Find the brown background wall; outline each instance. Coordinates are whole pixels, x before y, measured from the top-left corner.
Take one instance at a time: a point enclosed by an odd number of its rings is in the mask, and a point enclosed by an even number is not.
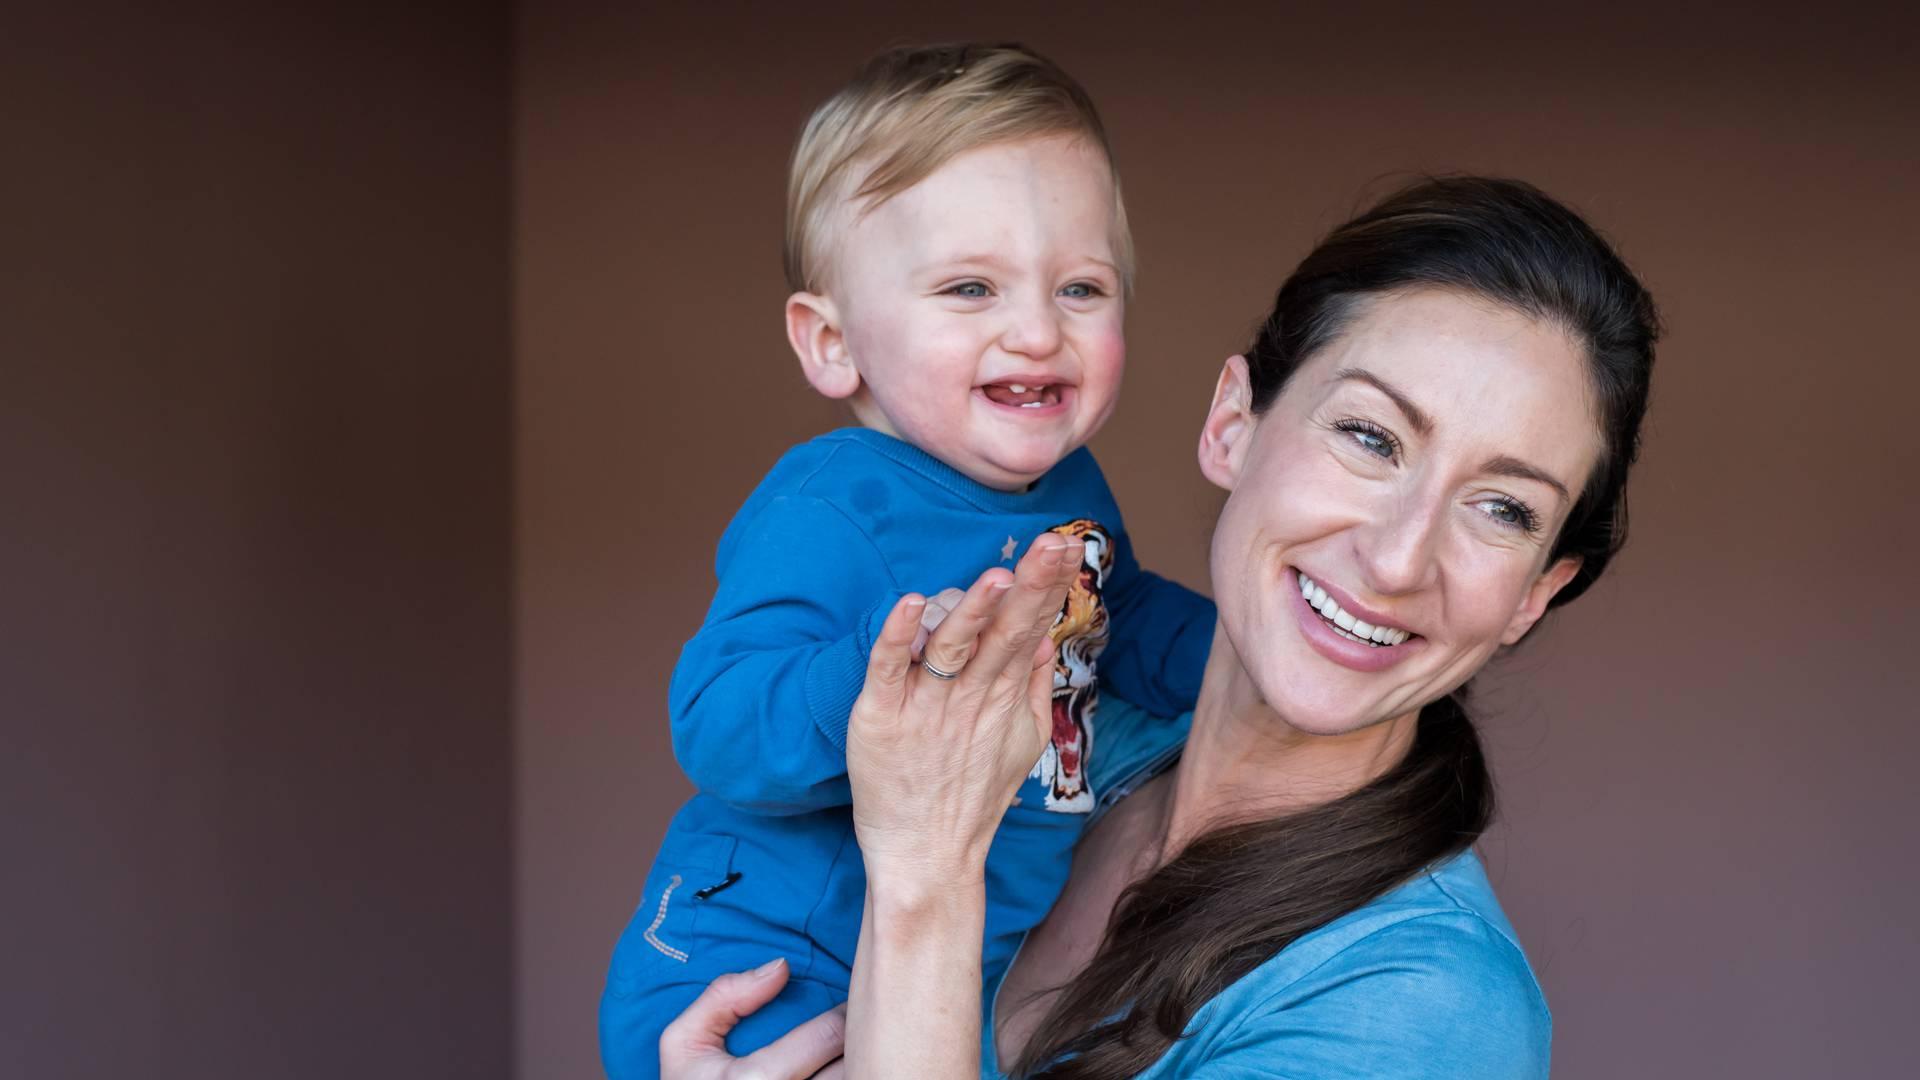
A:
[[[1150,561],[1198,584],[1216,499],[1192,466],[1192,441],[1212,377],[1313,238],[1404,171],[1462,169],[1525,175],[1590,211],[1651,280],[1672,321],[1636,503],[1636,541],[1612,578],[1484,682],[1483,708],[1507,802],[1488,857],[1557,1012],[1559,1075],[1859,1076],[1901,1073],[1915,944],[1912,841],[1914,526],[1912,255],[1920,241],[1916,19],[1848,12],[1571,16],[1529,7],[1429,15],[1421,7],[1291,6],[1257,15],[974,7],[949,15],[711,5],[692,14],[577,1],[502,7],[116,5],[9,14],[0,71],[0,853],[6,857],[0,1075],[592,1077],[592,1009],[607,955],[682,782],[666,753],[664,680],[708,598],[711,548],[729,513],[782,447],[839,421],[798,379],[779,334],[778,207],[787,144],[805,111],[878,46],[944,37],[1022,38],[1062,60],[1102,102],[1121,155],[1143,260],[1126,403],[1097,444]]]
[[[508,228],[510,23],[504,6],[180,5],[9,5],[0,47],[0,871],[0,1075],[12,1078],[506,1077],[510,1073]]]
[[[581,1],[523,7],[518,34],[518,889],[520,1066],[525,1077],[593,1076],[592,1007],[609,950],[670,811],[686,791],[669,757],[663,700],[670,666],[708,599],[711,551],[726,518],[781,449],[838,419],[806,390],[781,338],[778,251],[783,162],[800,119],[870,51],[892,42],[967,37],[1023,40],[1052,55],[1089,85],[1115,136],[1142,255],[1127,391],[1097,446],[1148,561],[1197,584],[1216,500],[1193,466],[1193,441],[1213,377],[1314,238],[1403,170],[1477,170],[1529,177],[1591,213],[1646,275],[1670,316],[1631,548],[1611,578],[1487,681],[1483,710],[1506,796],[1504,823],[1486,842],[1493,872],[1556,1009],[1559,1076],[1878,1076],[1905,1071],[1915,944],[1911,782],[1915,581],[1910,536],[1920,520],[1910,411],[1920,383],[1911,331],[1920,102],[1913,17],[1867,16],[1866,5],[1769,6],[1575,15],[1556,5],[1265,5],[1214,15],[1169,7],[964,5],[943,13],[832,5],[702,5],[691,14]]]

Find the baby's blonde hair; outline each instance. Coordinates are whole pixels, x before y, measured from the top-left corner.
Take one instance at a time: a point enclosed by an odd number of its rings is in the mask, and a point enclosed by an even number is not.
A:
[[[848,85],[814,111],[796,143],[789,174],[784,259],[788,286],[795,291],[819,291],[827,275],[829,236],[837,207],[862,201],[867,210],[916,185],[958,154],[991,144],[1052,135],[1079,137],[1101,152],[1113,177],[1113,254],[1124,287],[1130,291],[1133,274],[1132,246],[1111,149],[1097,111],[1084,89],[1055,64],[1019,45],[962,44],[891,49],[873,58]],[[866,169],[856,190],[845,190],[862,168]]]

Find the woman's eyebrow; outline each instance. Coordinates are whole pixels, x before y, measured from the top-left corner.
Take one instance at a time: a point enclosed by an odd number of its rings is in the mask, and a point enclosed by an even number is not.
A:
[[[1571,502],[1571,496],[1566,486],[1552,476],[1522,460],[1504,455],[1492,459],[1483,467],[1483,471],[1491,474],[1535,481],[1549,486],[1555,490],[1564,502]]]
[[[1381,377],[1364,369],[1344,368],[1333,373],[1336,381],[1355,380],[1374,387],[1391,400],[1416,431],[1423,436],[1431,435],[1433,425],[1431,418],[1422,410],[1400,389]],[[1522,460],[1506,455],[1501,455],[1490,460],[1483,467],[1482,472],[1539,482],[1553,488],[1565,502],[1571,502],[1571,495],[1566,486],[1546,472]]]
[[[1336,381],[1356,380],[1371,385],[1390,399],[1403,414],[1419,435],[1426,436],[1431,434],[1433,425],[1430,417],[1422,410],[1400,389],[1374,373],[1358,368],[1344,368],[1333,373]]]

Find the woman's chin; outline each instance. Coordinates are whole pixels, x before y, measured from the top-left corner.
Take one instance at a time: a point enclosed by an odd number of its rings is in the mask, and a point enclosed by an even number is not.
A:
[[[1308,713],[1288,721],[1290,726],[1301,733],[1321,737],[1331,737],[1348,735],[1377,723],[1378,718]]]
[[[1354,708],[1352,703],[1341,702],[1289,700],[1285,693],[1271,694],[1266,699],[1273,711],[1288,727],[1303,734],[1325,737],[1345,735],[1368,727],[1386,718],[1378,715],[1372,710]]]

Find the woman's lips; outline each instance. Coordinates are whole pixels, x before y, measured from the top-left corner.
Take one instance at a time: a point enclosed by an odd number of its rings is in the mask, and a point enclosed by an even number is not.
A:
[[[1335,587],[1331,588],[1324,586],[1296,568],[1294,572],[1302,595],[1321,617],[1362,642],[1383,646],[1395,646],[1414,636],[1411,631],[1388,622],[1384,616],[1363,609]]]
[[[1325,618],[1311,604],[1302,591],[1299,571],[1290,568],[1285,581],[1287,595],[1303,634],[1314,649],[1328,659],[1350,669],[1365,672],[1378,672],[1397,665],[1425,648],[1428,639],[1414,634],[1395,645],[1380,645],[1362,641]]]

